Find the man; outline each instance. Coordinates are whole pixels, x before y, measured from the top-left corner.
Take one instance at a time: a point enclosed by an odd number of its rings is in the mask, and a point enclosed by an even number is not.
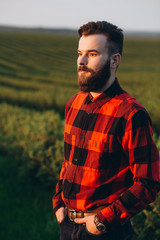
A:
[[[79,28],[79,33],[80,37],[78,49],[78,59],[77,63],[78,75],[78,81],[81,92],[72,97],[66,105],[65,116],[64,145],[64,161],[60,175],[60,179],[56,188],[56,193],[53,198],[53,208],[58,221],[60,225],[60,240],[79,239],[108,239],[112,240],[123,239],[130,239],[132,235],[132,229],[129,219],[146,207],[151,202],[155,199],[159,186],[159,156],[158,151],[152,139],[151,119],[145,109],[132,97],[121,88],[115,75],[121,59],[123,44],[123,31],[116,26],[104,21],[102,22],[91,22]]]

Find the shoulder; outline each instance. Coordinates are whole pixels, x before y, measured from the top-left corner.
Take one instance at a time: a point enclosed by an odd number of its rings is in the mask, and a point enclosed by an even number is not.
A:
[[[121,103],[119,107],[119,111],[122,113],[123,117],[127,120],[131,120],[133,125],[148,125],[148,123],[152,124],[151,118],[150,117],[146,109],[133,97],[126,92],[124,90],[123,94],[119,95],[120,100],[121,98]]]
[[[71,106],[74,101],[78,95],[80,93],[78,93],[76,94],[70,98],[66,104],[66,108],[67,107]]]
[[[71,97],[69,101],[67,102],[66,106],[68,107],[72,106],[73,102],[78,99],[78,100],[83,101],[86,97],[88,94],[89,93],[78,92],[80,93],[78,93]]]
[[[67,102],[65,110],[65,117],[67,113],[71,107],[76,106],[77,106],[83,103],[84,99],[87,97],[88,93],[80,92],[71,97],[69,101]]]

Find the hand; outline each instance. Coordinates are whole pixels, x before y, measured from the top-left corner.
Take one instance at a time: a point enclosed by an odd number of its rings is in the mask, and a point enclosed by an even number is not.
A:
[[[89,216],[84,218],[77,218],[74,220],[77,224],[81,224],[85,223],[86,225],[86,227],[89,233],[90,232],[92,234],[98,235],[102,233],[103,232],[101,232],[97,229],[95,224],[94,221],[94,215],[91,215],[93,216]]]
[[[60,223],[64,220],[65,216],[65,209],[66,208],[62,207],[58,209],[55,214],[58,222]]]

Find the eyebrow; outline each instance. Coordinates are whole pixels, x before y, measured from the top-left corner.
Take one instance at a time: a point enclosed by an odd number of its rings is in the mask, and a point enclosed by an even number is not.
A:
[[[90,52],[95,52],[100,53],[100,51],[94,49],[92,49],[90,50],[84,51],[89,53]],[[78,49],[77,52],[83,52],[83,49],[82,51]]]

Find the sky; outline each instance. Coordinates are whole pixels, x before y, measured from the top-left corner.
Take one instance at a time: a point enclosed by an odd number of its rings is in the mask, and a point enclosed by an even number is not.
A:
[[[63,28],[78,29],[82,25],[90,21],[102,21],[102,20],[110,22],[127,31],[156,31],[160,32],[160,0],[78,0],[80,1],[74,0],[0,0],[0,25],[12,26],[29,27]]]

